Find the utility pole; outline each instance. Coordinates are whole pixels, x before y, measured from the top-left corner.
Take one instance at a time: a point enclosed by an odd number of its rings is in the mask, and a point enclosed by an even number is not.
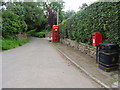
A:
[[[57,26],[59,22],[59,9],[57,9]]]

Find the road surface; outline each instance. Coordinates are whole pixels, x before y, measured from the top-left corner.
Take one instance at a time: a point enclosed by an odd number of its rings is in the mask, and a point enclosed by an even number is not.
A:
[[[2,54],[2,87],[5,88],[96,88],[98,87],[97,84],[90,79],[81,72],[60,54],[51,44],[48,40],[39,38],[32,38],[32,40],[28,43],[20,47],[13,49],[5,51]]]

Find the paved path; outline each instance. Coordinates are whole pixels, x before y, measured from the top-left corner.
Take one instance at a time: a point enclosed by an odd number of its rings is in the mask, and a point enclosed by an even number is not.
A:
[[[3,75],[2,80],[3,88],[93,88],[97,87],[95,83],[90,79],[83,74],[60,54],[46,39],[34,38],[32,38],[31,42],[20,47],[6,51],[5,50],[2,54],[2,66],[3,64],[2,68],[3,72],[2,77]]]

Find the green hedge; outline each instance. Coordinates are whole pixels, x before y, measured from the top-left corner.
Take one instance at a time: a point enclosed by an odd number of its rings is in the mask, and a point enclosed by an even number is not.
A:
[[[86,8],[78,12],[74,16],[69,19],[65,20],[60,24],[61,34],[61,38],[68,38],[74,40],[78,42],[81,42],[91,44],[92,42],[92,38],[91,33],[96,32],[101,32],[103,35],[103,42],[106,43],[116,43],[120,45],[120,28],[118,24],[119,22],[119,17],[118,13],[120,10],[120,3],[116,2],[97,2],[92,4]]]

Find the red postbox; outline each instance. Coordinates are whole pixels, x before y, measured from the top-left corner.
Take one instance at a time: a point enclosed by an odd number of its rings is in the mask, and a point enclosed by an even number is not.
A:
[[[59,26],[55,25],[53,25],[52,30],[52,42],[59,42],[60,41],[60,37]]]
[[[92,32],[92,38],[93,42],[92,45],[94,46],[98,46],[101,42],[102,44],[102,34],[99,32],[94,32],[93,34]]]

